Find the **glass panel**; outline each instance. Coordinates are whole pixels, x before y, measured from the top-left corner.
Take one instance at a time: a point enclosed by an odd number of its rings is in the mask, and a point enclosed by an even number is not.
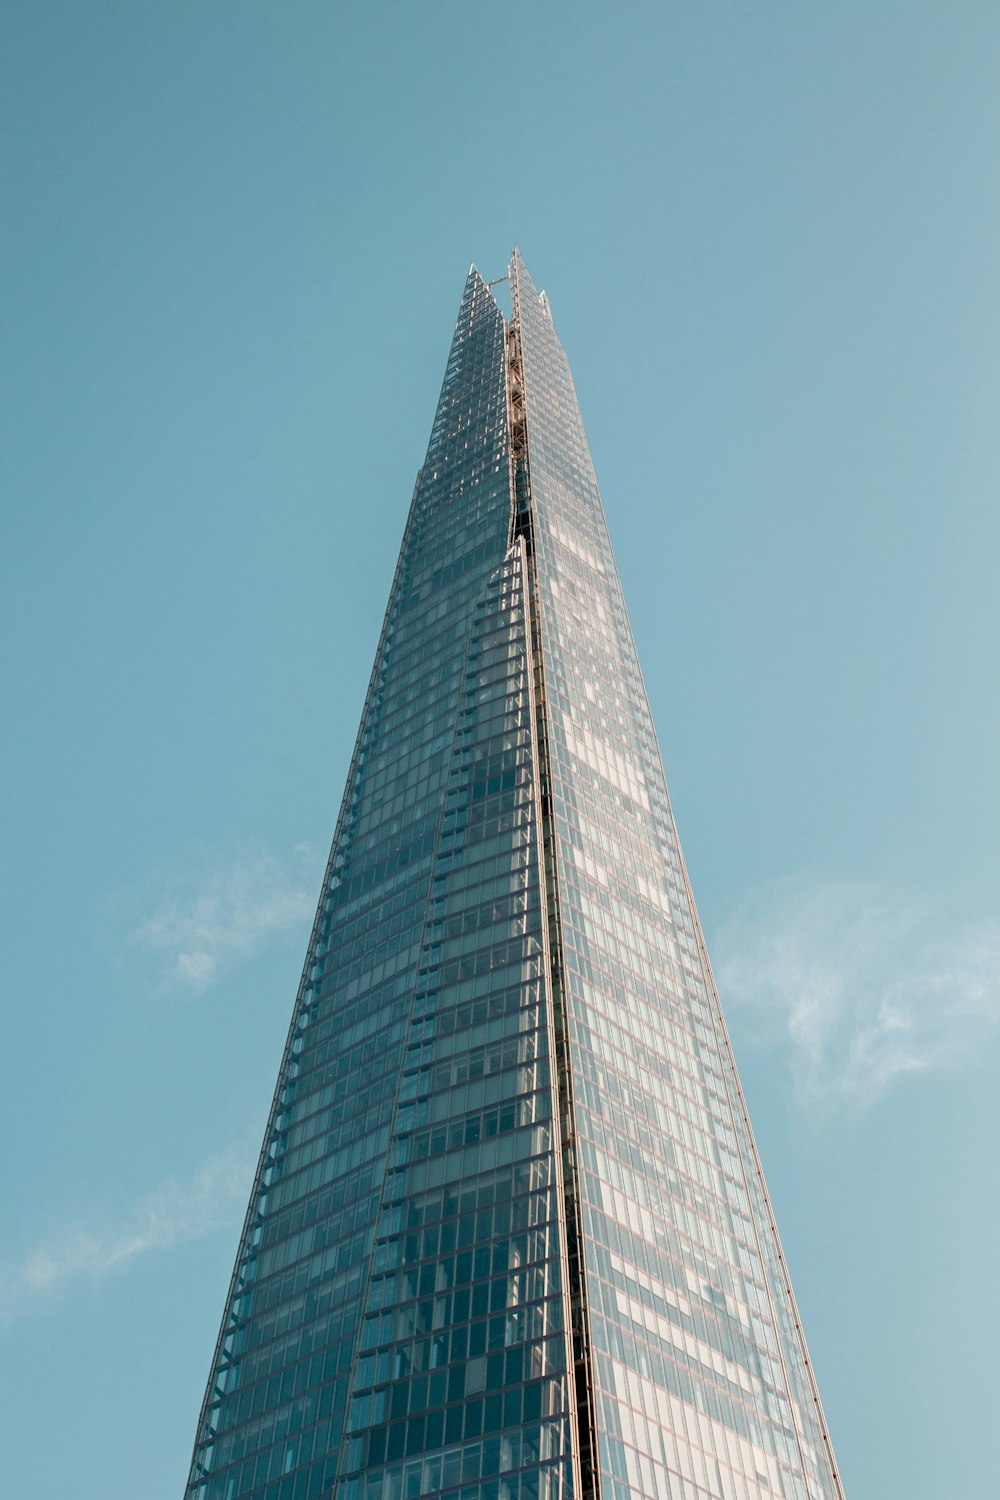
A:
[[[781,1496],[828,1500],[838,1496],[772,1225],[677,840],[660,759],[568,365],[547,308],[516,253],[512,269],[526,400],[532,522],[538,582],[562,949],[584,1241],[585,1294],[594,1373],[601,1484],[604,1498]]]
[[[506,561],[510,513],[503,317],[474,270],[466,287],[426,459],[415,491],[206,1399],[188,1492],[202,1500],[328,1496],[337,1474],[402,1473],[398,1462],[434,1449],[443,1451],[448,1485],[455,1465],[478,1478],[539,1465],[558,1477],[568,1444],[547,1035],[543,983],[519,549]],[[520,1362],[521,1407],[496,1412],[497,1356]],[[519,1425],[516,1449],[504,1434],[509,1419]]]

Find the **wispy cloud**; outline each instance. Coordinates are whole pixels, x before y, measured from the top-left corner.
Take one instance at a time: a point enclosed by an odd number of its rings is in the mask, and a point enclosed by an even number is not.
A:
[[[972,1059],[1000,1023],[1000,923],[970,921],[947,905],[873,885],[786,880],[756,891],[717,935],[714,945],[722,1001],[742,1029],[751,1024],[759,1040],[787,1049],[796,1094],[801,1102],[867,1107],[902,1077],[960,1065]]]
[[[189,871],[163,873],[150,883],[148,897],[152,910],[131,933],[131,942],[143,949],[159,964],[161,985],[200,994],[217,979],[274,942],[306,928],[314,908],[322,862],[313,846],[299,845],[289,857],[280,857],[258,846],[247,843],[222,859],[199,858]]]
[[[0,1269],[0,1310],[7,1319],[31,1309],[39,1296],[80,1278],[99,1278],[122,1268],[146,1252],[164,1250],[175,1244],[196,1238],[237,1220],[249,1195],[255,1156],[246,1144],[211,1157],[189,1181],[165,1180],[119,1223],[113,1226],[65,1225],[26,1253],[19,1264]]]

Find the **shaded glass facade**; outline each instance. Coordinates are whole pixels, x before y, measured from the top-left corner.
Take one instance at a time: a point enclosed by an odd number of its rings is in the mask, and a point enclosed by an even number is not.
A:
[[[841,1490],[673,822],[663,772],[569,370],[548,311],[515,251],[509,324],[475,269],[467,281],[425,464],[418,477],[201,1416],[187,1500],[587,1500],[839,1500]]]

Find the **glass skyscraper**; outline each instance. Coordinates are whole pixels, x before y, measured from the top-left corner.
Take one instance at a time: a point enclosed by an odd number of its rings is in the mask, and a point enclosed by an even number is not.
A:
[[[430,442],[413,498],[201,1414],[187,1500],[765,1500],[843,1500],[841,1489],[674,825],[663,772],[570,373],[548,309],[515,251],[509,323],[474,268],[466,284]]]

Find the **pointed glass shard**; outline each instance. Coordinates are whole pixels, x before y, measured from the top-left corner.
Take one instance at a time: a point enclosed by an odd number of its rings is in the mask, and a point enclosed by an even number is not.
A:
[[[840,1487],[685,870],[573,385],[547,306],[515,251],[509,326],[474,268],[466,285],[425,463],[418,477],[203,1407],[188,1500],[640,1500],[842,1500]]]

